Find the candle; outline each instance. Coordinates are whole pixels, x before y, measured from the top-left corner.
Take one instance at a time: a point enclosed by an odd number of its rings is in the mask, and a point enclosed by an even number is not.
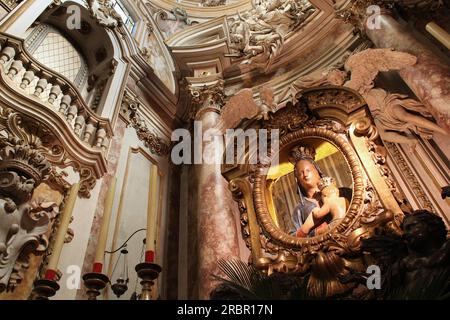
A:
[[[449,49],[450,49],[450,34],[447,32],[434,22],[431,22],[426,25],[426,30],[434,37],[445,46]]]
[[[59,261],[65,238],[72,215],[72,214],[79,190],[80,187],[78,183],[71,186],[68,198],[64,206],[64,209],[60,217],[60,222],[55,238],[52,251],[49,260],[46,273],[45,275],[45,279],[50,280],[55,280],[57,270],[57,266]]]
[[[93,268],[93,272],[101,273],[103,268],[104,260],[104,256],[108,234],[111,215],[114,201],[116,185],[116,181],[117,181],[116,177],[113,177],[111,184],[109,187],[107,195],[105,202],[102,223],[100,231],[99,238],[96,250],[94,263]]]
[[[145,262],[150,263],[154,262],[155,249],[156,227],[156,222],[158,202],[157,200],[158,186],[158,168],[155,164],[151,168],[149,183],[148,209],[147,212],[147,228],[146,245]]]

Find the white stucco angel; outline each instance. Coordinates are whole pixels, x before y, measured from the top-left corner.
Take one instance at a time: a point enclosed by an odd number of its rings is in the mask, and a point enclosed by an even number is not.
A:
[[[346,70],[351,71],[351,79],[343,85],[358,91],[365,99],[370,109],[373,116],[381,137],[386,141],[409,144],[413,146],[417,143],[416,139],[410,135],[409,129],[418,134],[425,139],[430,139],[436,133],[446,134],[445,130],[432,121],[428,119],[431,115],[426,106],[416,100],[409,98],[405,95],[389,93],[382,89],[374,88],[374,80],[380,71],[399,70],[414,65],[417,61],[416,57],[407,53],[395,51],[391,49],[367,49],[351,56],[345,64]]]
[[[291,32],[315,10],[307,0],[257,0],[254,4],[254,8],[248,12],[238,13],[238,18],[232,18],[229,24],[231,47],[241,52],[241,54],[247,58],[243,63],[251,64],[258,68],[268,70],[274,59],[280,51],[285,37]]]

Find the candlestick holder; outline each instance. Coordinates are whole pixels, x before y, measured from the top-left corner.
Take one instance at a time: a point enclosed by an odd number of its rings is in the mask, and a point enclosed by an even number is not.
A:
[[[151,289],[154,284],[154,280],[157,279],[162,269],[158,264],[144,262],[136,265],[135,269],[137,273],[138,277],[142,279],[141,283],[142,287],[141,293],[139,296],[139,300],[151,300]]]
[[[55,281],[53,280],[43,279],[39,279],[34,282],[34,286],[30,299],[33,300],[50,300],[48,299],[56,294],[56,293],[60,288],[59,284]]]
[[[84,275],[83,276],[84,285],[85,285],[88,290],[87,289],[88,300],[97,300],[97,296],[99,296],[101,292],[106,286],[109,282],[109,277],[101,273],[92,272]]]

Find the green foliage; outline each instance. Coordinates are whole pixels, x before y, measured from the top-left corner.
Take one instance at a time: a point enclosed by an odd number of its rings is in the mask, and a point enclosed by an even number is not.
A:
[[[215,276],[215,279],[221,282],[219,289],[212,293],[211,299],[227,299],[228,294],[234,298],[238,297],[244,300],[252,300],[256,299],[261,300],[280,300],[291,299],[310,300],[314,298],[308,294],[308,288],[307,290],[309,276],[302,277],[294,274],[284,273],[275,273],[267,275],[239,260],[220,260],[218,263],[221,271],[225,274],[226,278]]]

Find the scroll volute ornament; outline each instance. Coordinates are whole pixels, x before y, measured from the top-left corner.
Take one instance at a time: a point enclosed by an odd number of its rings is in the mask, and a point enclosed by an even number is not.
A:
[[[59,208],[68,185],[60,174],[56,172],[45,155],[52,153],[43,146],[41,138],[27,131],[20,126],[22,120],[12,110],[3,110],[1,114],[0,129],[0,188],[0,292],[6,290],[10,291],[19,285],[22,280],[24,272],[29,268],[29,259],[31,252],[36,254],[45,252],[49,243],[48,238],[52,222],[59,213]]]
[[[372,181],[372,173],[380,174],[369,151],[367,141],[378,136],[370,119],[364,117],[364,100],[355,92],[343,88],[345,95],[351,95],[351,108],[345,105],[345,101],[341,101],[342,105],[336,106],[335,93],[339,88],[324,87],[314,89],[325,93],[320,95],[310,94],[297,105],[289,105],[270,115],[268,120],[260,120],[258,129],[280,129],[280,154],[293,147],[302,144],[308,139],[317,139],[331,144],[340,152],[348,166],[352,181],[352,197],[344,217],[339,223],[326,232],[313,237],[299,238],[289,234],[278,227],[271,216],[271,209],[267,201],[268,193],[267,166],[261,163],[255,166],[248,163],[235,166],[223,165],[223,174],[230,182],[230,189],[239,205],[243,235],[247,245],[252,252],[251,263],[264,272],[287,272],[301,274],[310,273],[308,287],[311,294],[318,296],[331,296],[344,293],[352,289],[352,285],[340,283],[339,277],[348,273],[348,269],[359,270],[365,269],[364,262],[360,251],[361,239],[372,235],[376,227],[390,224],[392,220],[398,218],[399,208],[396,202],[387,207],[385,202],[381,202],[377,192],[380,187],[375,187]],[[311,112],[310,104],[316,114],[326,114],[326,108],[330,108],[329,113],[333,115],[333,110],[348,110],[347,118],[340,121],[325,119],[317,119]],[[349,138],[349,133],[353,134],[355,130],[352,123],[356,124],[359,138],[364,139],[365,145],[356,145]],[[365,161],[372,162],[376,172],[368,172]],[[361,147],[371,159],[361,158],[360,153]],[[320,97],[320,103],[313,103],[314,96]],[[327,92],[331,93],[328,102],[326,101]],[[369,123],[358,123],[362,118]],[[253,156],[247,153],[246,160]],[[388,193],[392,196],[391,190],[386,188]],[[394,230],[397,225],[397,221],[393,223]]]
[[[17,277],[11,275],[20,271],[23,260],[19,259],[25,248],[29,251],[44,251],[48,244],[44,234],[48,231],[49,221],[54,218],[58,212],[58,205],[54,203],[30,203],[34,189],[50,174],[50,165],[43,155],[38,151],[17,138],[0,138],[0,291],[17,284]]]

